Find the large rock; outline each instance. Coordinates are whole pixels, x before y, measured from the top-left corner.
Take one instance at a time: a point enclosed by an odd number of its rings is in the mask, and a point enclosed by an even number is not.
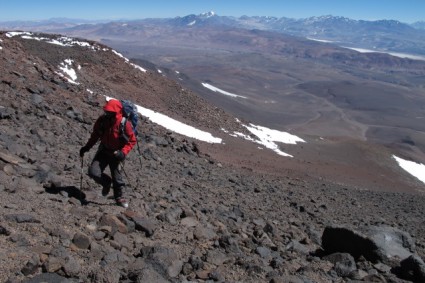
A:
[[[108,226],[112,227],[111,235],[118,231],[124,234],[127,234],[128,232],[127,226],[119,220],[117,216],[113,215],[105,214],[101,217],[99,225],[102,226]]]
[[[10,228],[5,227],[1,225],[0,226],[0,235],[4,235],[9,236],[11,233],[9,229]]]
[[[125,216],[133,221],[135,225],[135,229],[144,232],[147,237],[151,237],[155,233],[156,227],[156,223],[152,220],[145,218],[141,216],[135,212],[127,210],[124,213]]]
[[[374,242],[378,246],[380,253],[388,259],[394,258],[398,258],[402,260],[408,257],[413,253],[415,249],[415,245],[413,240],[409,234],[399,229],[393,227],[383,226],[378,227],[376,226],[370,226],[365,232]]]
[[[36,272],[38,269],[40,262],[39,257],[37,256],[33,256],[25,265],[21,270],[22,273],[26,276],[36,273]]]
[[[141,250],[140,254],[145,260],[157,270],[162,270],[164,276],[172,278],[177,277],[180,273],[182,269],[183,265],[183,261],[180,260],[176,252],[172,249],[167,248],[163,247],[145,247]]]
[[[219,250],[211,250],[207,252],[206,259],[207,262],[215,265],[218,266],[222,265],[228,258],[226,255]]]
[[[364,235],[357,231],[352,230],[348,228],[342,227],[331,227],[329,226],[325,228],[322,237],[322,246],[326,253],[330,254],[335,253],[348,253],[357,258],[363,255],[366,258],[375,261],[379,258],[375,254],[378,248],[373,242]]]
[[[0,119],[10,119],[14,113],[14,110],[11,108],[0,106]]]
[[[26,162],[22,159],[18,157],[8,153],[4,151],[0,151],[0,160],[4,160],[2,161],[12,164],[17,165],[21,163],[25,163]]]
[[[39,220],[35,218],[35,216],[28,214],[21,213],[19,214],[8,214],[4,216],[5,219],[11,222],[22,223],[40,223],[40,221]]]
[[[423,260],[417,255],[412,255],[400,262],[402,276],[406,278],[407,279],[412,280],[415,282],[425,282],[425,264]]]
[[[23,281],[23,283],[71,283],[78,282],[78,280],[69,279],[58,275],[59,274],[53,273],[45,273],[38,275],[30,279]]]
[[[68,277],[78,277],[81,270],[81,266],[77,260],[73,257],[69,257],[63,267],[63,270]]]
[[[51,256],[44,262],[43,266],[43,270],[51,273],[56,272],[62,268],[62,267],[65,263],[65,259],[52,256]]]
[[[165,283],[169,283],[170,281],[166,279],[153,268],[152,269],[149,265],[138,272],[137,278],[137,282],[148,282]]]
[[[193,235],[194,233],[194,238],[200,241],[209,241],[214,239],[217,238],[217,235],[213,229],[207,227],[201,226],[199,226],[194,230]]]
[[[90,281],[86,281],[88,282],[111,283],[119,283],[120,281],[120,271],[112,265],[107,264],[107,265],[100,267],[102,268],[95,269],[89,273],[89,275]]]
[[[334,265],[334,269],[338,275],[338,276],[345,277],[349,276],[352,272],[356,270],[356,264],[354,259],[350,254],[346,253],[335,253],[324,257],[324,259],[329,261],[333,263]]]
[[[415,247],[409,234],[393,227],[383,227],[373,226],[362,229],[362,231],[356,231],[350,228],[333,226],[326,227],[322,236],[322,246],[326,253],[330,254],[339,252],[344,253],[348,253],[357,258],[363,256],[370,261],[375,262],[390,262],[394,260],[402,260],[410,256]]]
[[[80,232],[78,232],[74,235],[73,240],[73,242],[75,246],[76,246],[80,249],[88,249],[90,245],[91,241],[89,237],[86,235]]]

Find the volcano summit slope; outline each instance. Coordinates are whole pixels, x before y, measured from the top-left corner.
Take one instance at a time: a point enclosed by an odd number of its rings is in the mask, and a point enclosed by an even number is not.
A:
[[[2,32],[0,36],[0,195],[0,282],[368,282],[423,282],[425,276],[423,259],[425,255],[425,198],[421,190],[421,183],[403,172],[389,156],[385,148],[350,140],[330,140],[304,135],[305,143],[280,145],[280,149],[291,154],[293,158],[280,156],[268,148],[258,149],[258,144],[228,134],[236,132],[254,138],[245,126],[249,122],[230,115],[163,75],[133,64],[108,47],[95,42],[43,34],[14,34]],[[207,143],[172,132],[143,116],[139,127],[140,163],[138,149],[133,149],[125,163],[130,203],[129,209],[116,206],[112,199],[101,196],[101,188],[81,172],[81,163],[78,152],[89,136],[95,120],[102,112],[105,96],[133,100],[136,104],[161,113],[223,139],[221,143]],[[94,153],[93,149],[84,160],[84,172]],[[362,152],[367,152],[368,166],[362,166]]]

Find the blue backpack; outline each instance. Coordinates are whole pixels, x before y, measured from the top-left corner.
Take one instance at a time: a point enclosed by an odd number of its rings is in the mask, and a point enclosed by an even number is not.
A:
[[[126,141],[128,141],[128,137],[129,138],[125,132],[125,126],[127,121],[130,121],[132,126],[133,131],[136,137],[137,137],[138,133],[137,128],[138,118],[139,118],[137,109],[136,105],[129,100],[120,100],[121,103],[123,108],[122,109],[123,119],[121,120],[120,129],[120,136]]]

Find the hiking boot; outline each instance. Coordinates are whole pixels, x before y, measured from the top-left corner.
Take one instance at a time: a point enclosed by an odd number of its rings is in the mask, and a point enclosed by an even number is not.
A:
[[[101,194],[102,192],[102,196],[106,197],[109,193],[110,192],[110,188],[112,187],[109,186],[103,186],[102,190]]]
[[[116,199],[116,204],[119,206],[126,208],[128,208],[129,204],[127,200],[121,197]]]

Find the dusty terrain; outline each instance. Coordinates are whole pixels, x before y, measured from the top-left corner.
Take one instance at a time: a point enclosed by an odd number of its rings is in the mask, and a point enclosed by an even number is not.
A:
[[[142,72],[111,51],[108,47],[92,42],[90,47],[78,46],[66,47],[17,36],[10,38],[4,32],[0,36],[0,91],[2,99],[0,103],[0,207],[2,218],[0,225],[0,282],[342,282],[421,282],[424,277],[425,236],[423,184],[401,170],[390,156],[387,148],[348,138],[322,138],[312,135],[303,135],[307,143],[281,146],[295,158],[283,158],[266,149],[259,150],[256,144],[229,136],[219,129],[246,131],[234,117],[178,83],[156,72]],[[78,150],[86,141],[105,100],[103,95],[131,99],[147,108],[155,110],[223,138],[226,144],[207,144],[171,132],[145,119],[141,119],[139,140],[141,157],[135,148],[125,163],[130,201],[128,210],[115,206],[112,199],[101,196],[100,188],[82,172]],[[397,234],[403,245],[395,255],[376,248],[359,248],[360,255],[344,247],[357,244],[351,235],[375,226],[384,235]],[[78,77],[76,85],[58,75],[60,63],[71,58]],[[327,244],[325,231],[342,226],[352,233],[337,234],[340,247],[334,249]],[[84,170],[95,153],[93,149],[84,159]],[[405,259],[406,253],[414,255],[414,262]],[[378,258],[369,255],[377,249],[380,253]]]
[[[165,29],[155,37],[153,33],[138,34],[137,39],[131,40],[124,31],[122,36],[87,34],[90,38],[101,40],[124,54],[129,58],[147,60],[156,64],[152,71],[169,69],[167,76],[172,77],[191,89],[213,104],[237,116],[261,125],[283,130],[293,130],[300,134],[337,138],[342,137],[350,137],[356,139],[365,139],[382,145],[395,147],[405,155],[419,162],[425,162],[425,139],[423,125],[424,110],[422,106],[425,101],[423,78],[425,74],[425,61],[409,60],[383,54],[364,54],[332,45],[274,33],[233,29],[229,30],[206,28],[169,28],[173,31]],[[206,82],[225,91],[246,97],[246,99],[232,99],[221,94],[214,93],[202,86],[200,82]],[[69,32],[78,35],[78,30]]]

